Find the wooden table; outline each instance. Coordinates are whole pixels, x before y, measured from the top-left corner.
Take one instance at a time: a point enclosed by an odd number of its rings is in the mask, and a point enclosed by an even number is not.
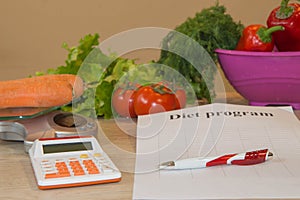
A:
[[[19,199],[26,200],[39,199],[43,200],[54,199],[61,199],[65,200],[70,199],[74,200],[81,199],[132,199],[132,195],[134,174],[133,175],[135,160],[135,136],[136,125],[135,121],[127,120],[107,120],[99,119],[99,141],[104,149],[118,166],[122,172],[122,179],[119,183],[114,183],[81,187],[46,190],[38,190],[28,154],[24,152],[24,147],[22,142],[0,141],[0,199]],[[226,98],[228,103],[239,104],[247,104],[247,101],[236,93],[229,93]],[[295,111],[296,115],[300,118],[300,111]]]

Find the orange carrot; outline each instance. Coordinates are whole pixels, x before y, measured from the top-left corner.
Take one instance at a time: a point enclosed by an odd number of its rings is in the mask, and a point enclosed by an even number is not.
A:
[[[77,98],[83,94],[84,86],[83,82],[81,78],[75,75],[67,74],[61,74],[57,75],[50,75],[38,76],[30,78],[17,79],[17,80],[0,81],[0,108],[25,107],[47,107],[60,106],[71,102],[73,98]]]

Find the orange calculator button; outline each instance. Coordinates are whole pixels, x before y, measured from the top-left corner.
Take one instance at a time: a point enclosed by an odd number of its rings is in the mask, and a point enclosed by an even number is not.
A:
[[[52,178],[56,178],[69,177],[71,175],[65,162],[61,161],[56,161],[55,164],[56,171],[55,172],[51,172],[51,171],[45,174],[45,179]]]
[[[60,173],[59,172],[58,177],[62,177],[60,178],[65,177],[70,177],[71,176],[69,172],[62,172],[64,173]]]
[[[89,159],[87,160],[83,160],[83,164],[86,165],[94,164],[95,163],[91,160]]]
[[[74,176],[78,176],[85,175],[85,174],[84,170],[74,170],[76,171],[72,171],[74,172]]]
[[[60,168],[62,169],[58,169],[58,172],[61,174],[70,174],[69,170],[64,168]]]
[[[71,166],[74,176],[86,175],[85,174],[85,173],[79,161],[70,161],[69,165]]]
[[[47,179],[52,178],[56,178],[69,177],[70,175],[70,173],[68,172],[58,172],[56,173],[51,173],[45,174],[44,178]]]
[[[75,160],[77,161],[70,161],[69,164],[71,167],[76,166],[81,166],[79,161]]]
[[[66,163],[64,162],[58,162],[54,165],[57,167],[67,167]]]
[[[58,173],[47,173],[49,174],[45,174],[45,177],[44,175],[45,179],[54,178],[58,178],[58,176],[59,178]]]
[[[93,161],[94,160],[83,160],[83,163],[89,174],[99,174],[100,172],[99,170]]]
[[[56,165],[55,165],[57,169],[57,170],[62,171],[68,171],[68,168],[66,164],[64,163],[56,163]]]
[[[100,174],[100,171],[98,169],[94,169],[92,170],[88,170],[88,173],[91,174]]]

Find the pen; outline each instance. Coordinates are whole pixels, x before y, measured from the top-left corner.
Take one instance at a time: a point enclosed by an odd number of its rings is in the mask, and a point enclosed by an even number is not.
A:
[[[274,155],[267,149],[262,149],[260,150],[250,151],[242,153],[227,154],[222,156],[216,157],[201,157],[185,159],[175,161],[171,161],[165,162],[160,164],[159,168],[162,169],[189,169],[202,168],[219,165],[252,165],[264,162],[270,158],[268,157],[272,157]]]

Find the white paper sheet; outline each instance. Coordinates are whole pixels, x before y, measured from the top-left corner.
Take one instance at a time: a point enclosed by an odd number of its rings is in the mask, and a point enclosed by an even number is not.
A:
[[[142,116],[138,118],[136,169],[134,184],[133,199],[208,199],[279,198],[300,198],[300,123],[292,111],[291,107],[260,107],[223,104],[211,104],[208,105],[163,113]],[[272,159],[260,164],[248,166],[225,165],[191,170],[158,170],[159,164],[166,161],[202,156],[218,156],[230,153],[238,153],[263,148],[269,148],[274,155]]]

